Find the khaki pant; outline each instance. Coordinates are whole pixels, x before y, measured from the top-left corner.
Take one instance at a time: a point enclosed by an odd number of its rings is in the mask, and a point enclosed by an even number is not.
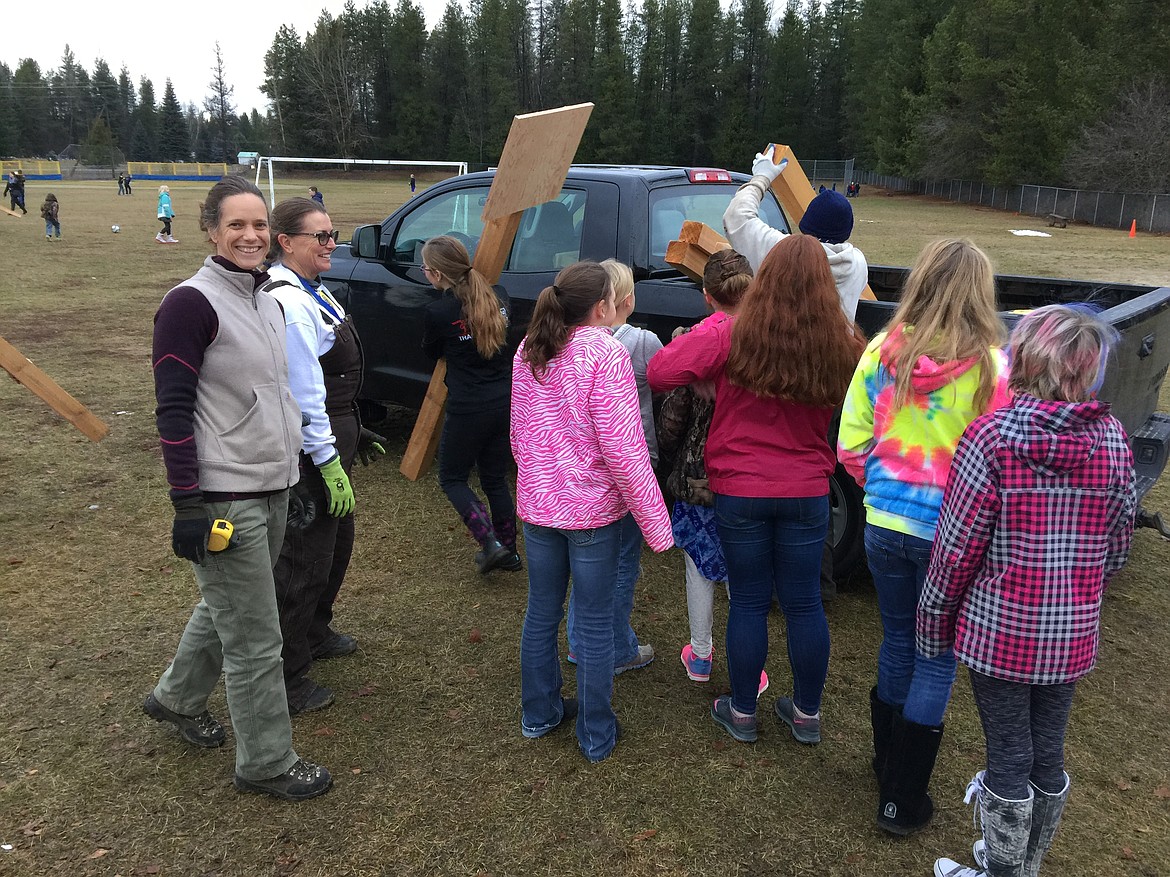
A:
[[[236,773],[245,779],[262,780],[278,776],[299,759],[291,745],[291,726],[288,713],[281,658],[282,642],[272,569],[282,545],[287,516],[287,490],[269,497],[207,504],[209,519],[223,518],[233,523],[238,544],[225,551],[208,555],[202,564],[193,564],[202,598],[194,609],[171,664],[154,689],[155,697],[167,708],[183,715],[196,715],[206,709],[208,698],[223,671],[226,678],[227,703],[236,740]]]

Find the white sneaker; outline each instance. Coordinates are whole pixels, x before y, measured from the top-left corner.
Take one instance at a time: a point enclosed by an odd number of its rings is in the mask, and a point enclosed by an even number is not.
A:
[[[167,243],[174,243],[176,244],[180,242],[172,236],[167,236],[164,242]]]
[[[974,842],[972,849],[972,854],[976,864],[981,869],[986,870],[987,866],[986,846],[985,842],[982,838]]]
[[[935,861],[933,869],[934,877],[986,877],[985,873],[981,870],[976,870],[965,866],[955,861],[948,858],[940,858]]]
[[[156,235],[155,240],[160,243],[165,243],[167,242],[161,232]]]

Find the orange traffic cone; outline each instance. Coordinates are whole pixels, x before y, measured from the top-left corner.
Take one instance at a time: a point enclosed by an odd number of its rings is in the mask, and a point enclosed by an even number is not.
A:
[[[1131,227],[1129,233],[1130,238],[1136,238],[1136,219],[1131,221]]]

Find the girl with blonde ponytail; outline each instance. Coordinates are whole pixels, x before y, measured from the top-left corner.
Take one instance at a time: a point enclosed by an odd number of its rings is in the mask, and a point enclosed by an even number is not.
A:
[[[423,349],[431,358],[446,358],[447,411],[438,453],[440,486],[481,548],[475,559],[481,575],[496,569],[519,571],[522,561],[517,553],[515,508],[507,480],[511,463],[509,443],[509,418],[511,387],[511,362],[505,346],[510,302],[504,288],[490,285],[481,273],[472,267],[466,247],[452,236],[438,236],[427,241],[422,250],[423,270],[427,280],[443,294],[425,310]],[[487,508],[468,484],[472,467],[478,468],[480,483],[487,500]]]

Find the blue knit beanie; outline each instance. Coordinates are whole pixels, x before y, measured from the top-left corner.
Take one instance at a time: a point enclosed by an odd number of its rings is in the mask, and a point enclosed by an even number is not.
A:
[[[835,244],[845,242],[850,236],[854,222],[852,209],[847,197],[833,190],[827,190],[818,194],[809,204],[799,224],[799,230],[804,234],[812,236],[825,243]]]

